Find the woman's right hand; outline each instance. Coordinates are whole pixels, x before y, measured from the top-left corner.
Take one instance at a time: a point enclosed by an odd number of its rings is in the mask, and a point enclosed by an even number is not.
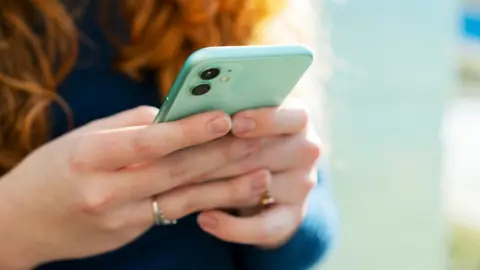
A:
[[[163,211],[169,213],[168,218],[175,219],[203,209],[224,208],[257,202],[268,186],[269,176],[268,171],[259,171],[230,180],[218,182],[204,182],[204,175],[232,161],[256,151],[260,146],[258,141],[249,139],[239,140],[217,139],[223,137],[231,130],[231,119],[222,112],[210,112],[193,116],[179,121],[152,125],[157,109],[141,107],[93,122],[48,143],[32,153],[0,180],[0,268],[5,269],[27,269],[42,263],[55,260],[86,257],[116,249],[137,238],[152,225],[152,196],[159,195],[159,204]]]

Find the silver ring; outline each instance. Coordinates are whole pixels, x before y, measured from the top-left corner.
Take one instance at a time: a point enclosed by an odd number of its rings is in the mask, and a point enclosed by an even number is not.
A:
[[[177,220],[171,220],[166,218],[162,212],[160,208],[158,203],[154,197],[152,200],[153,215],[153,219],[154,223],[156,226],[167,225],[173,225],[177,223]]]

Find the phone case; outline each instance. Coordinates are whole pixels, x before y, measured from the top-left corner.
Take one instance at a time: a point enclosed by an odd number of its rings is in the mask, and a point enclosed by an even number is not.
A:
[[[278,106],[283,102],[311,64],[313,60],[313,53],[308,48],[301,45],[275,45],[271,46],[242,46],[208,47],[194,52],[186,61],[174,83],[154,122],[163,122],[174,121],[198,113],[215,110],[222,110],[231,115],[239,111],[263,107]],[[209,80],[200,79],[200,74],[208,68],[220,68],[220,73],[216,78]],[[210,85],[210,90],[203,95],[195,95],[190,91],[199,84],[206,84]]]

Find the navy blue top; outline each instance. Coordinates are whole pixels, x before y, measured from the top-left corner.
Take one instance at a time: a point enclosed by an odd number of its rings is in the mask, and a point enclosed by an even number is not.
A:
[[[296,235],[284,246],[275,250],[261,250],[254,247],[223,242],[202,231],[196,223],[196,215],[187,216],[174,226],[159,226],[151,229],[134,242],[118,250],[91,258],[50,263],[37,268],[43,270],[108,269],[123,270],[150,269],[173,270],[190,270],[194,269],[223,270],[245,269],[250,270],[264,269],[287,270],[308,270],[321,259],[330,245],[335,227],[335,212],[325,180],[327,176],[320,170],[320,185],[311,193],[308,215]],[[140,84],[111,68],[112,58],[115,54],[114,48],[110,46],[96,18],[98,18],[96,5],[90,4],[78,24],[81,35],[80,56],[75,68],[59,88],[59,93],[71,106],[77,126],[141,105],[152,105],[157,107],[161,105],[154,78],[149,75]],[[54,137],[61,135],[67,131],[67,123],[65,115],[56,105],[53,109],[53,127]]]

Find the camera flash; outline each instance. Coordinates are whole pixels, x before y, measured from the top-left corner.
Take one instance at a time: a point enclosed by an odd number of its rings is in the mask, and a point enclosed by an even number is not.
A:
[[[230,77],[228,76],[224,76],[220,78],[221,82],[225,83],[229,81],[230,79]]]

